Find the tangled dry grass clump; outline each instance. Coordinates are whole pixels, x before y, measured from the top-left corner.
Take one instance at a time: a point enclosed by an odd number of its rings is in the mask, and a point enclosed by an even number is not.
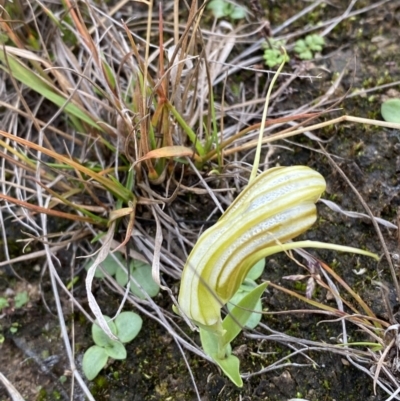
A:
[[[140,299],[121,286],[109,275],[104,276],[106,285],[120,297],[120,308],[127,304],[160,324],[172,337],[186,362],[198,399],[200,395],[185,352],[189,351],[212,362],[170,307],[176,303],[177,287],[184,264],[204,226],[213,223],[246,184],[249,177],[266,95],[272,74],[262,67],[261,45],[269,36],[290,41],[316,29],[324,37],[344,20],[378,7],[387,1],[357,9],[353,0],[344,13],[305,30],[287,33],[291,25],[321,5],[321,1],[314,2],[279,26],[270,28],[267,21],[256,17],[256,3],[243,24],[213,19],[204,2],[184,2],[122,1],[109,4],[92,0],[77,2],[67,0],[63,2],[18,0],[1,5],[0,92],[1,129],[0,134],[1,190],[0,219],[5,259],[0,266],[45,258],[43,268],[49,275],[71,372],[88,399],[94,399],[76,364],[76,359],[59,297],[71,298],[73,307],[93,322],[90,311],[77,302],[72,291],[60,277],[57,253],[67,248],[71,255],[71,279],[80,273],[85,258],[96,253],[98,265],[110,252],[119,250],[129,258],[151,263],[154,280],[162,287],[164,297],[170,299],[165,308],[152,298]],[[275,284],[269,284],[313,307],[302,313],[321,313],[339,320],[342,326],[341,344],[328,344],[278,333],[262,322],[247,338],[281,343],[293,350],[289,356],[263,369],[242,376],[247,378],[286,366],[288,359],[300,353],[312,365],[307,351],[336,352],[373,378],[373,385],[381,387],[390,399],[400,399],[397,372],[398,325],[392,313],[387,321],[377,317],[361,297],[326,263],[307,253],[299,251],[309,272],[307,297]],[[340,73],[323,95],[291,110],[280,110],[281,99],[295,79],[315,81],[300,62],[289,72],[280,74],[278,86],[271,98],[270,109],[276,118],[263,122],[263,170],[273,165],[275,146],[292,136],[304,134],[315,143],[314,151],[324,154],[338,174],[342,172],[316,135],[316,129],[345,122],[377,125],[399,129],[399,125],[345,115],[328,120],[328,111],[340,101],[335,93],[346,72]],[[361,197],[367,215],[344,211],[328,199],[325,204],[339,213],[370,219],[375,228],[392,275],[392,285],[400,299],[400,290],[394,265],[378,225],[396,229],[395,224],[375,218]],[[6,243],[9,224],[20,226],[22,240],[36,251],[16,256],[11,255]],[[358,349],[348,342],[349,323],[363,332],[368,339]],[[313,290],[317,285],[327,290],[337,305],[333,307],[312,299]],[[92,277],[86,281],[91,312],[99,319],[102,313],[92,292]],[[345,177],[357,197],[358,192]],[[301,277],[288,277],[294,282]]]

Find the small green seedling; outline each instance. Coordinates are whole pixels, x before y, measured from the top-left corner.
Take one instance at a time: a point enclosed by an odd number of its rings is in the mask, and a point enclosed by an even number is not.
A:
[[[106,365],[109,358],[116,360],[121,360],[126,359],[127,353],[124,344],[130,342],[137,336],[141,329],[142,325],[142,320],[140,316],[133,312],[121,312],[113,322],[108,316],[104,316],[112,333],[118,337],[118,340],[111,340],[96,323],[92,325],[92,337],[95,344],[85,351],[82,364],[84,374],[88,380],[93,380]]]
[[[232,3],[228,1],[224,0],[212,0],[207,4],[207,9],[211,10],[215,18],[229,18],[233,20],[236,20],[245,18],[247,14],[246,8]]]
[[[297,40],[295,44],[294,49],[300,59],[305,60],[310,60],[314,58],[314,53],[322,51],[325,44],[325,41],[323,37],[317,34],[307,35],[304,39]]]
[[[400,99],[390,99],[386,101],[381,105],[381,113],[384,120],[388,122],[396,123],[400,123]]]
[[[9,304],[6,298],[2,297],[0,297],[0,312],[4,309],[10,306],[9,305]]]
[[[264,59],[266,65],[271,68],[283,63],[281,62],[285,61],[285,62],[289,61],[289,57],[286,53],[281,50],[284,45],[284,41],[276,41],[270,38],[269,43],[264,42],[262,46],[264,49],[263,59]]]
[[[15,323],[12,323],[10,328],[9,329],[10,333],[12,334],[16,334],[21,326],[18,322],[13,322]]]
[[[160,288],[154,280],[152,276],[151,267],[149,264],[136,260],[132,260],[130,263],[130,276],[128,279],[128,274],[120,265],[125,266],[126,262],[120,252],[116,252],[112,254],[109,254],[96,270],[95,277],[100,278],[104,278],[104,274],[101,268],[112,276],[114,276],[119,285],[125,287],[129,278],[131,279],[130,290],[136,296],[141,299],[146,299],[146,293],[151,297],[155,297],[158,293]],[[93,263],[90,262],[86,267],[87,271]],[[140,286],[136,285],[137,282]]]
[[[17,309],[21,308],[26,305],[29,301],[29,296],[27,292],[28,291],[21,291],[16,294],[14,298],[14,307]],[[5,297],[0,297],[0,312],[4,309],[10,306],[8,301]]]
[[[111,340],[96,323],[92,327],[92,335],[95,345],[91,347],[85,352],[83,360],[83,370],[88,380],[93,380],[108,362],[108,358],[119,360],[127,358],[126,350],[123,344],[132,341],[138,334],[142,326],[142,320],[139,315],[133,312],[123,312],[112,322],[109,317],[105,316],[106,320],[111,331],[119,340]],[[140,299],[144,299],[148,296],[153,297],[157,295],[159,291],[159,285],[152,279],[151,267],[149,264],[135,260],[131,260],[129,268],[129,276],[123,267],[127,265],[120,251],[112,254],[109,254],[96,270],[95,277],[102,279],[105,277],[105,272],[112,276],[115,276],[115,280],[123,287],[127,285],[130,278],[130,289],[132,293]],[[86,267],[87,271],[91,266],[93,262],[89,262]]]
[[[24,306],[29,302],[29,297],[27,291],[24,291],[17,293],[14,298],[14,304],[16,309],[22,308]]]

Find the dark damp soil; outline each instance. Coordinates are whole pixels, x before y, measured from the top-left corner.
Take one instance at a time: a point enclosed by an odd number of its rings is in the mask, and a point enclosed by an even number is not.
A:
[[[37,268],[31,264],[15,266],[16,272],[26,278],[28,284],[12,277],[10,271],[0,270],[0,296],[12,299],[14,294],[28,291],[30,302],[21,308],[14,308],[12,302],[0,321],[0,333],[5,337],[0,349],[0,370],[27,400],[69,400],[71,378],[47,275],[41,276],[39,259]],[[324,69],[324,78],[318,82],[297,81],[293,84],[291,97],[279,104],[280,108],[293,108],[326,91],[335,75],[348,63],[349,72],[338,89],[338,95],[400,80],[400,5],[390,2],[383,7],[342,22],[329,34],[324,54],[335,53],[310,64],[310,73]],[[312,401],[359,401],[363,400],[376,401],[387,398],[378,390],[374,396],[371,379],[337,354],[308,352],[307,356],[315,362],[314,366],[289,366],[245,380],[243,389],[236,389],[213,364],[186,353],[202,400],[283,400],[301,398]],[[179,350],[170,336],[152,320],[144,319],[143,329],[135,340],[127,345],[128,359],[110,364],[89,386],[96,400],[196,400],[193,385]],[[322,129],[318,134],[329,141],[325,145],[328,153],[341,157],[336,160],[363,196],[375,215],[393,221],[400,203],[400,131],[346,123]],[[307,164],[321,172],[329,184],[324,198],[333,200],[347,210],[364,211],[355,196],[322,155],[306,149],[317,145],[304,137],[294,139],[300,146],[289,145],[293,151],[276,149],[274,156],[281,165]],[[345,218],[321,205],[318,223],[305,237],[363,248],[379,253],[383,253],[371,224],[366,221]],[[372,282],[378,279],[376,262],[356,256],[318,250],[317,255],[329,264],[364,298],[380,317],[387,318],[387,313],[382,304],[380,292]],[[326,322],[316,325],[324,318],[319,315],[264,315],[263,322],[275,330],[302,338],[329,342],[340,335],[341,328],[338,323]],[[241,335],[233,345],[240,357],[242,372],[258,371],[288,354],[289,348],[276,342],[260,343]],[[397,88],[345,99],[340,105],[346,114],[380,119],[380,104],[388,96],[400,96]],[[76,360],[79,368],[84,350],[91,346],[90,325],[78,312],[73,312],[67,299],[62,299],[69,326],[74,322]],[[284,283],[282,276],[304,272],[287,258],[280,256],[268,259],[264,278],[300,290],[305,288],[295,283]],[[276,311],[305,308],[299,302],[270,288],[264,299],[265,309]],[[274,25],[292,14],[292,2],[269,1],[270,19]],[[101,307],[116,310],[117,302],[99,283],[96,295],[101,298]],[[391,251],[396,251],[397,245],[394,233],[384,229],[383,234]],[[383,280],[392,291],[391,278],[383,261],[379,266]],[[85,295],[82,280],[76,286],[75,297],[85,305]],[[349,326],[351,340],[361,338],[357,328]],[[317,290],[316,298],[329,304],[325,291]],[[309,362],[302,356],[297,356],[289,362],[302,365]],[[74,400],[84,400],[81,390],[75,385]],[[0,386],[0,401],[10,400],[4,388]],[[64,253],[61,258],[67,271],[69,254]],[[312,17],[316,22],[324,10],[317,9]],[[347,1],[334,3],[344,11]],[[364,275],[355,275],[354,270],[367,269]],[[391,297],[393,308],[398,308],[398,299]],[[361,0],[359,7],[371,4]]]

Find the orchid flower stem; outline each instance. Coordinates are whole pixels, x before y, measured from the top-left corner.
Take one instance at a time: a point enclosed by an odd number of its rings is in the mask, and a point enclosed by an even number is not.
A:
[[[264,107],[261,124],[259,132],[259,139],[257,145],[256,152],[253,165],[252,170],[249,181],[250,184],[254,180],[257,175],[261,154],[262,142],[268,111],[269,102],[273,87],[278,77],[284,66],[286,57],[286,50],[282,47],[284,54],[283,60],[279,67],[277,71],[274,75],[272,79],[268,89]]]

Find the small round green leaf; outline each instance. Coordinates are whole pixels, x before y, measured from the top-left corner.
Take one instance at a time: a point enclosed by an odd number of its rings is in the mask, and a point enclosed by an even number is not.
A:
[[[237,19],[242,19],[246,17],[247,12],[246,8],[245,8],[241,6],[234,6],[230,14],[230,18],[234,20]]]
[[[390,99],[386,101],[381,105],[381,113],[384,120],[388,122],[396,123],[400,123],[400,99]]]
[[[88,380],[93,380],[104,367],[107,362],[108,356],[104,348],[96,345],[94,345],[87,349],[84,355],[82,363],[83,372]]]
[[[92,337],[95,344],[99,346],[104,347],[108,346],[109,344],[113,342],[101,328],[97,324],[93,324],[92,327]],[[111,321],[110,317],[104,315],[105,320],[108,322],[108,325],[111,331],[114,335],[117,335],[117,329],[115,324]]]
[[[104,349],[108,356],[112,358],[117,360],[121,360],[126,359],[127,355],[127,354],[126,350],[124,346],[120,341],[110,340],[110,342]]]
[[[115,278],[117,282],[120,286],[125,287],[128,281],[128,274],[122,269],[118,269],[116,272]]]
[[[220,18],[228,16],[230,11],[229,3],[228,3],[223,0],[212,0],[207,4],[207,9],[211,10],[214,15],[215,18]]]
[[[266,264],[265,258],[264,258],[259,261],[251,268],[246,277],[246,279],[254,280],[254,281],[258,279],[262,274],[265,268],[265,264]]]
[[[122,343],[126,343],[131,341],[137,336],[140,331],[142,327],[142,318],[137,314],[133,312],[127,311],[128,312],[123,312],[119,314],[115,320],[115,324],[117,328],[117,335],[119,339]]]
[[[159,291],[159,287],[157,283],[153,280],[152,275],[151,266],[145,263],[139,261],[133,260],[130,265],[132,277],[141,285],[143,289],[140,289],[136,284],[132,283],[130,287],[133,294],[142,299],[145,299],[145,295],[142,290],[144,290],[150,297],[155,297]]]
[[[113,254],[109,254],[105,259],[100,265],[104,270],[111,275],[115,275],[118,270],[121,270],[117,261],[118,259],[125,267],[126,263],[121,252],[114,252]],[[100,267],[100,266],[98,266],[95,273],[95,277],[100,278],[104,278],[105,276]],[[93,262],[94,261],[90,261],[86,266],[86,270],[87,270],[92,266]]]

